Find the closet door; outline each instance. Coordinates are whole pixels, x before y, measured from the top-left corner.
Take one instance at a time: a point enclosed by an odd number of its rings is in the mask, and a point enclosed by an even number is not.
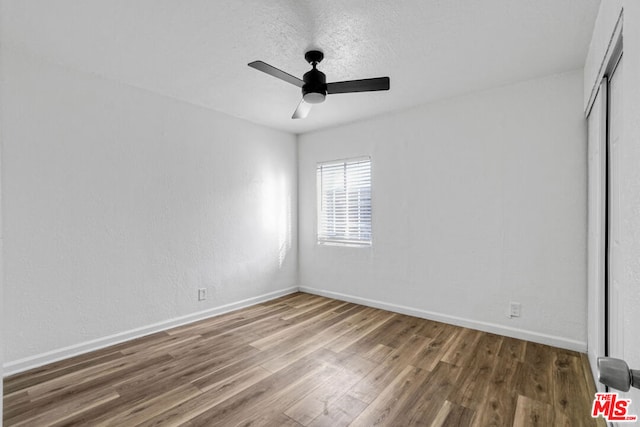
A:
[[[596,383],[598,376],[596,359],[605,355],[605,296],[606,292],[605,273],[606,231],[606,172],[607,128],[606,124],[607,116],[607,80],[603,78],[588,117],[588,266],[588,309],[590,314],[588,326],[589,344],[588,354]],[[597,382],[598,391],[605,391],[605,386]]]
[[[607,248],[608,292],[607,296],[608,328],[608,352],[607,356],[624,359],[624,304],[621,286],[623,282],[624,266],[623,252],[621,246],[621,217],[620,206],[621,182],[620,178],[623,119],[623,58],[621,58],[609,79],[608,107],[608,186],[607,190],[608,200],[608,243]]]

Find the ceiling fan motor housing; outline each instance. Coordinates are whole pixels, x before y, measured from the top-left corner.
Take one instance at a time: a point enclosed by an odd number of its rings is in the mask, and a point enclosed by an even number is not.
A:
[[[314,68],[303,75],[304,84],[302,88],[302,92],[304,101],[311,104],[315,104],[323,102],[325,99],[327,91],[326,78],[325,74],[320,71],[316,68],[317,63],[321,62],[324,56],[321,51],[309,51],[305,54],[305,58]]]
[[[323,102],[326,96],[326,75],[314,67],[313,69],[304,74],[303,79],[305,83],[302,88],[303,99],[308,103],[315,104]]]

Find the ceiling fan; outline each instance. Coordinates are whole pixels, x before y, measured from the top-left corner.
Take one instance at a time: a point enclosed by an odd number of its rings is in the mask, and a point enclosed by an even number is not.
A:
[[[390,86],[390,81],[389,77],[382,77],[326,83],[326,75],[316,68],[317,64],[323,60],[324,56],[323,52],[316,50],[312,50],[305,53],[305,59],[314,67],[304,75],[302,80],[262,61],[255,61],[248,64],[248,66],[297,86],[301,88],[303,96],[294,113],[291,119],[296,119],[305,118],[310,111],[313,104],[317,104],[323,102],[327,94],[347,93],[358,92],[389,90]]]

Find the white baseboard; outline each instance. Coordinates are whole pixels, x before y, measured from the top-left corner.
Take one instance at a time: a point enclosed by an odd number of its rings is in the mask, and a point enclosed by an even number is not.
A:
[[[123,332],[43,353],[3,364],[3,377],[5,377],[54,362],[107,347],[116,344],[197,321],[243,308],[293,293],[298,291],[298,287],[291,287],[258,296],[182,316]]]
[[[299,290],[303,292],[381,309],[398,313],[468,328],[515,338],[575,351],[585,353],[587,349],[587,343],[566,338],[485,322],[478,321],[420,309],[399,305],[384,302],[335,292],[301,286]]]

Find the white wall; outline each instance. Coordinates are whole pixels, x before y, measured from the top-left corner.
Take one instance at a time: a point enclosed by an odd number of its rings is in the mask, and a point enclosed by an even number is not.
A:
[[[586,132],[582,106],[582,69],[460,97],[333,129],[302,135],[299,139],[299,241],[300,283],[304,290],[359,301],[422,316],[579,350],[586,350]],[[373,247],[355,248],[316,245],[315,167],[317,162],[363,155],[372,156],[373,190]],[[510,319],[505,316],[509,300],[522,303],[522,317]]]
[[[585,92],[591,90],[601,77],[602,64],[612,37],[617,17],[623,9],[623,49],[624,53],[623,70],[624,79],[623,110],[623,135],[618,147],[620,166],[617,177],[621,184],[619,196],[621,214],[619,223],[621,239],[618,246],[622,255],[623,272],[619,285],[622,313],[615,313],[621,315],[624,326],[622,333],[623,349],[623,356],[632,369],[640,369],[640,299],[640,167],[640,81],[637,77],[640,73],[640,3],[636,0],[608,0],[602,1],[585,67]],[[640,414],[640,390],[634,388],[624,396],[633,400],[630,412],[634,414]],[[592,361],[596,355],[590,346],[590,354]],[[589,344],[593,345],[594,337],[590,333]],[[590,311],[588,316],[595,316],[596,312]],[[592,287],[589,292],[597,292],[596,288]]]
[[[21,53],[5,50],[3,59],[2,108],[4,142],[2,163],[3,227],[5,242],[5,370],[15,371],[171,325],[291,291],[297,286],[296,210],[297,202],[296,137],[94,76],[69,70]],[[197,288],[208,288],[208,300],[197,302]]]

